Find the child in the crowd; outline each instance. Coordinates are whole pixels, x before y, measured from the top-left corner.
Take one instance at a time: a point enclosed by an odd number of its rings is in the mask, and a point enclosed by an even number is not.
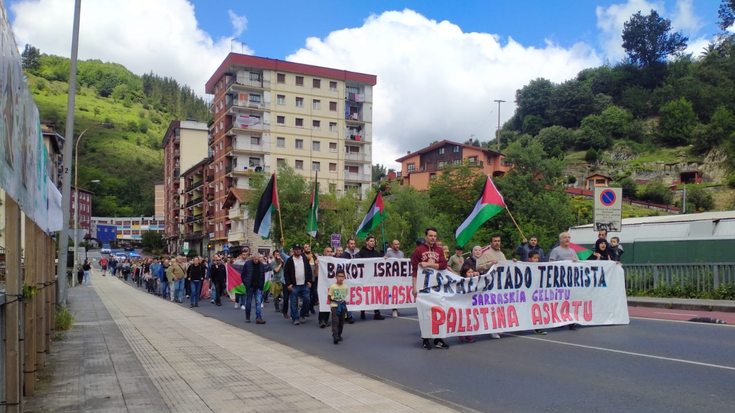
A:
[[[621,257],[624,252],[624,248],[620,243],[619,237],[612,237],[610,242],[610,246],[608,254],[611,260],[615,261],[619,263]]]
[[[538,263],[539,261],[539,252],[537,251],[530,251],[528,254],[528,262],[531,263]],[[545,335],[548,333],[545,331],[537,329],[536,329],[535,328],[534,333],[538,335]]]
[[[460,272],[460,276],[464,278],[471,278],[480,274],[474,270],[470,264],[464,264],[461,268]],[[475,343],[475,339],[471,336],[458,336],[459,342]]]
[[[331,323],[333,339],[335,345],[343,340],[342,335],[343,327],[347,312],[346,299],[349,293],[349,287],[344,282],[345,278],[346,278],[344,269],[340,267],[336,271],[336,283],[331,286],[329,290],[329,296],[331,304],[331,313],[332,319]]]

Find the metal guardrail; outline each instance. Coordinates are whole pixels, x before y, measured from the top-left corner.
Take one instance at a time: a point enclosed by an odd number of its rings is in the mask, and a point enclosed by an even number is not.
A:
[[[691,289],[700,292],[712,292],[723,286],[735,286],[735,263],[691,263],[673,264],[624,264],[626,283],[626,289],[630,291],[645,291],[665,287],[678,286],[684,289]]]

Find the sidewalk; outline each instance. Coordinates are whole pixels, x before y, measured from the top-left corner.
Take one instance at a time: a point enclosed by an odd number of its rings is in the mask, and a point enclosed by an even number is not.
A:
[[[729,313],[735,312],[735,301],[729,300],[706,300],[694,299],[672,298],[635,297],[634,297],[627,297],[628,306],[637,307],[647,307],[686,310],[701,311],[728,312]]]
[[[69,306],[76,318],[75,326],[60,343],[55,341],[45,374],[52,377],[40,382],[35,397],[27,398],[26,412],[275,412],[449,412],[461,409],[402,389],[394,384],[374,379],[189,310],[133,288],[114,278],[104,277],[95,271],[91,287],[80,286],[69,290]],[[350,351],[348,346],[335,346],[335,351]]]

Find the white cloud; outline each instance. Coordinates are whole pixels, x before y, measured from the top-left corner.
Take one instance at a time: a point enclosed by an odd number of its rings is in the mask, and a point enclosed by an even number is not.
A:
[[[581,69],[601,64],[601,59],[587,44],[579,43],[569,48],[560,47],[548,41],[544,48],[525,47],[510,38],[503,40],[500,36],[486,33],[465,33],[458,26],[447,21],[437,22],[410,10],[387,12],[369,17],[362,27],[333,31],[325,39],[308,38],[305,47],[288,56],[287,60],[373,74],[377,75],[378,83],[374,92],[374,136],[373,162],[396,166],[394,160],[410,151],[426,147],[431,141],[446,139],[465,142],[472,135],[483,141],[493,139],[497,123],[497,106],[493,99],[507,100],[501,109],[501,123],[513,115],[515,91],[536,77],[544,77],[559,82],[574,77]]]
[[[79,47],[79,59],[98,59],[122,64],[134,73],[141,74],[152,71],[160,75],[174,78],[180,83],[190,85],[199,95],[204,96],[204,84],[230,51],[232,37],[215,39],[198,27],[193,5],[185,0],[128,0],[124,2],[117,0],[97,0],[82,2]],[[66,0],[22,0],[10,6],[16,16],[12,24],[16,40],[21,49],[26,43],[36,46],[44,53],[70,56],[74,2]],[[238,35],[246,28],[247,19],[230,12],[234,32]],[[248,48],[244,53],[253,53]]]
[[[233,37],[238,37],[246,30],[248,21],[245,15],[240,16],[231,10],[228,10],[228,14],[232,25],[234,30]]]
[[[677,0],[674,12],[668,14],[663,2],[650,2],[646,0],[629,0],[623,4],[613,4],[606,8],[600,6],[596,7],[597,26],[601,31],[599,41],[607,59],[614,61],[624,58],[626,54],[622,46],[622,33],[625,21],[630,20],[631,16],[639,11],[644,15],[648,15],[652,9],[657,11],[660,16],[670,19],[673,31],[681,32],[685,36],[690,38],[686,53],[693,53],[696,57],[703,47],[713,39],[707,36],[699,36],[699,31],[704,25],[702,18],[694,13],[693,0]]]

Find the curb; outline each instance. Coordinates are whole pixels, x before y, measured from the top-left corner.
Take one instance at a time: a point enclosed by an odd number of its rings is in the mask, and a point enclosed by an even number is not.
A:
[[[632,300],[628,299],[628,306],[635,307],[641,307],[685,310],[696,311],[719,312],[735,313],[735,303],[728,305],[720,305],[716,304],[714,305],[695,303],[682,303],[670,301],[664,301],[656,302]]]

